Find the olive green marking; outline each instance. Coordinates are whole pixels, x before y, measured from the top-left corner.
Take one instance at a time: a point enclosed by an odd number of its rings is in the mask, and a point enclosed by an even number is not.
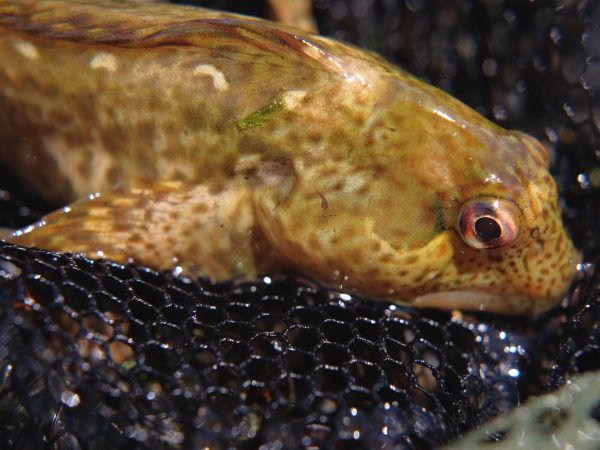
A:
[[[473,164],[466,167],[465,174],[472,179],[481,182],[486,179],[490,172],[486,170],[482,164]]]
[[[135,359],[136,358],[131,358],[121,364],[121,366],[124,370],[129,371],[133,370],[136,367],[137,363]]]
[[[256,128],[262,126],[268,117],[282,110],[286,107],[286,103],[284,99],[280,98],[276,98],[266,105],[246,117],[236,121],[237,126],[242,130],[252,128]]]
[[[435,203],[431,206],[431,210],[434,215],[434,224],[432,233],[434,236],[444,231],[446,228],[444,224],[444,209],[439,201],[435,201]]]

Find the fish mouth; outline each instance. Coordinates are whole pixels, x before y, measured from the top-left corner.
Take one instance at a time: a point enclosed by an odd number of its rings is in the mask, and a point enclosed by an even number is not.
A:
[[[474,311],[508,315],[533,315],[551,306],[546,302],[539,302],[534,299],[523,295],[508,293],[494,293],[478,291],[462,290],[448,291],[425,294],[414,298],[411,303],[415,306],[421,308],[436,308],[448,310],[453,309]]]

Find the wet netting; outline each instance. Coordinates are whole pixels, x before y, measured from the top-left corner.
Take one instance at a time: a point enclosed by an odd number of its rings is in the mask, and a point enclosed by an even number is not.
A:
[[[600,2],[591,1],[357,0],[340,1],[314,0],[314,13],[322,32],[377,51],[421,77],[441,87],[505,127],[522,129],[545,141],[553,150],[553,172],[559,185],[565,221],[585,259],[578,281],[559,307],[534,320],[416,310],[332,292],[291,276],[266,278],[251,283],[231,282],[217,285],[148,269],[0,244],[0,448],[51,449],[150,448],[178,449],[207,448],[434,448],[454,440],[533,395],[554,391],[576,374],[600,368],[600,289],[596,266],[600,253],[600,46]],[[0,227],[14,228],[30,223],[52,208],[28,196],[7,171],[0,171]],[[267,3],[233,2],[214,0],[196,4],[263,14]],[[487,447],[510,436],[510,430],[487,436]]]

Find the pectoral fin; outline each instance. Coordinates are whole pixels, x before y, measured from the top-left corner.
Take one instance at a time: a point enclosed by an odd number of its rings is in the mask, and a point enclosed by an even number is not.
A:
[[[49,215],[37,224],[15,232],[6,240],[24,246],[33,246],[59,252],[81,253],[92,258],[104,258],[121,262],[132,261],[162,270],[180,266],[187,274],[198,274],[219,280],[239,276],[251,276],[268,268],[270,261],[265,256],[264,243],[255,227],[253,211],[248,192],[244,186],[234,185],[228,186],[216,192],[208,186],[185,187],[180,183],[166,183],[146,187],[95,195]]]

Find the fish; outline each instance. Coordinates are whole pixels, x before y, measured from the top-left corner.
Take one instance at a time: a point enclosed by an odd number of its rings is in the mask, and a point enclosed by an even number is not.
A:
[[[553,306],[561,299],[577,271],[580,256],[563,226],[556,185],[549,172],[550,154],[538,140],[520,131],[505,130],[446,93],[423,82],[375,54],[338,41],[265,20],[185,6],[104,0],[0,0],[0,163],[19,176],[25,186],[59,208],[38,223],[12,233],[7,242],[123,262],[133,262],[215,280],[242,279],[287,272],[354,295],[426,308],[460,309],[530,317]]]

